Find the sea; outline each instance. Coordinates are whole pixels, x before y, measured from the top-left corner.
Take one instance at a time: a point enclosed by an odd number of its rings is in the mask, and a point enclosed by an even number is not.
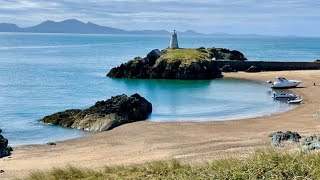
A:
[[[18,146],[30,144],[41,144],[53,141],[59,141],[84,136],[89,133],[83,131],[41,124],[38,120],[53,113],[73,108],[83,109],[92,106],[96,101],[108,99],[112,96],[123,94],[131,95],[138,92],[153,104],[153,112],[147,121],[164,122],[192,122],[238,120],[254,117],[270,115],[286,111],[295,108],[283,102],[275,101],[271,98],[273,92],[267,84],[242,80],[225,78],[213,80],[195,81],[165,80],[145,80],[113,79],[106,77],[107,72],[112,68],[138,56],[144,57],[152,49],[163,49],[169,46],[169,36],[121,35],[84,35],[62,34],[34,34],[0,33],[0,127],[3,131],[3,135],[8,138],[11,146]],[[259,36],[251,35],[241,36],[218,35],[214,36],[178,36],[180,47],[191,48],[202,47],[221,47],[238,50],[244,53],[249,60],[277,61],[313,61],[320,57],[320,38]]]

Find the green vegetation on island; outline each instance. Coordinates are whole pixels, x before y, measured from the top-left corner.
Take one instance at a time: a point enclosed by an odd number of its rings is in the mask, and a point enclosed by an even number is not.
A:
[[[168,62],[179,62],[187,64],[201,60],[206,59],[206,52],[200,51],[196,49],[167,49],[167,51],[166,49],[161,57],[160,55],[160,60],[165,60]]]
[[[27,179],[32,180],[58,180],[67,179],[71,180],[76,179],[128,179],[190,179],[221,179],[236,180],[259,179],[320,179],[320,153],[305,153],[301,151],[289,152],[283,152],[276,150],[264,150],[256,153],[245,159],[229,159],[215,160],[210,163],[199,165],[192,165],[184,164],[178,161],[174,160],[170,162],[153,162],[142,165],[122,166],[106,167],[101,170],[81,168],[69,167],[63,169],[55,168],[48,172],[40,171],[33,171]]]

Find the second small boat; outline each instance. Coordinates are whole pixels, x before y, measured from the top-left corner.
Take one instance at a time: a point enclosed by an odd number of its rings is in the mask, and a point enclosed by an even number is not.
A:
[[[303,103],[303,99],[299,98],[291,100],[289,100],[286,102],[289,104],[299,104]]]
[[[289,100],[293,100],[298,98],[298,96],[294,94],[288,93],[274,93],[273,96],[274,99],[278,99]]]

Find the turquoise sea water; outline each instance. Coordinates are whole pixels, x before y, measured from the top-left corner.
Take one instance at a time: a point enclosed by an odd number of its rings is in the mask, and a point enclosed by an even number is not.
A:
[[[0,127],[4,130],[3,134],[9,139],[11,145],[18,145],[40,143],[73,138],[83,136],[84,132],[70,129],[39,124],[37,120],[49,114],[71,108],[87,108],[99,100],[107,99],[114,95],[121,94],[132,94],[137,92],[152,102],[154,109],[149,121],[190,121],[227,120],[268,115],[290,109],[287,104],[272,100],[270,88],[266,85],[247,81],[231,79],[223,79],[208,81],[143,80],[110,79],[104,76],[111,68],[129,60],[136,56],[143,56],[154,48],[166,48],[169,40],[167,36],[85,35],[50,34],[0,34]],[[312,61],[320,57],[320,38],[314,38],[235,36],[207,37],[194,36],[190,37],[179,37],[181,47],[223,47],[240,50],[251,60]]]

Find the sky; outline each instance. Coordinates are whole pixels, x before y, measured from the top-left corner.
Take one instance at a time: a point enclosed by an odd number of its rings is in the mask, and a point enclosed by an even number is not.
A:
[[[318,9],[320,8],[320,0],[0,0],[0,22],[14,23],[21,27],[33,26],[47,20],[61,21],[67,19],[77,19],[81,21],[88,22],[89,21],[101,25],[130,30],[171,30],[176,29],[180,31],[191,30],[204,33],[256,34],[271,35],[277,35],[316,36],[320,37],[320,14]]]

